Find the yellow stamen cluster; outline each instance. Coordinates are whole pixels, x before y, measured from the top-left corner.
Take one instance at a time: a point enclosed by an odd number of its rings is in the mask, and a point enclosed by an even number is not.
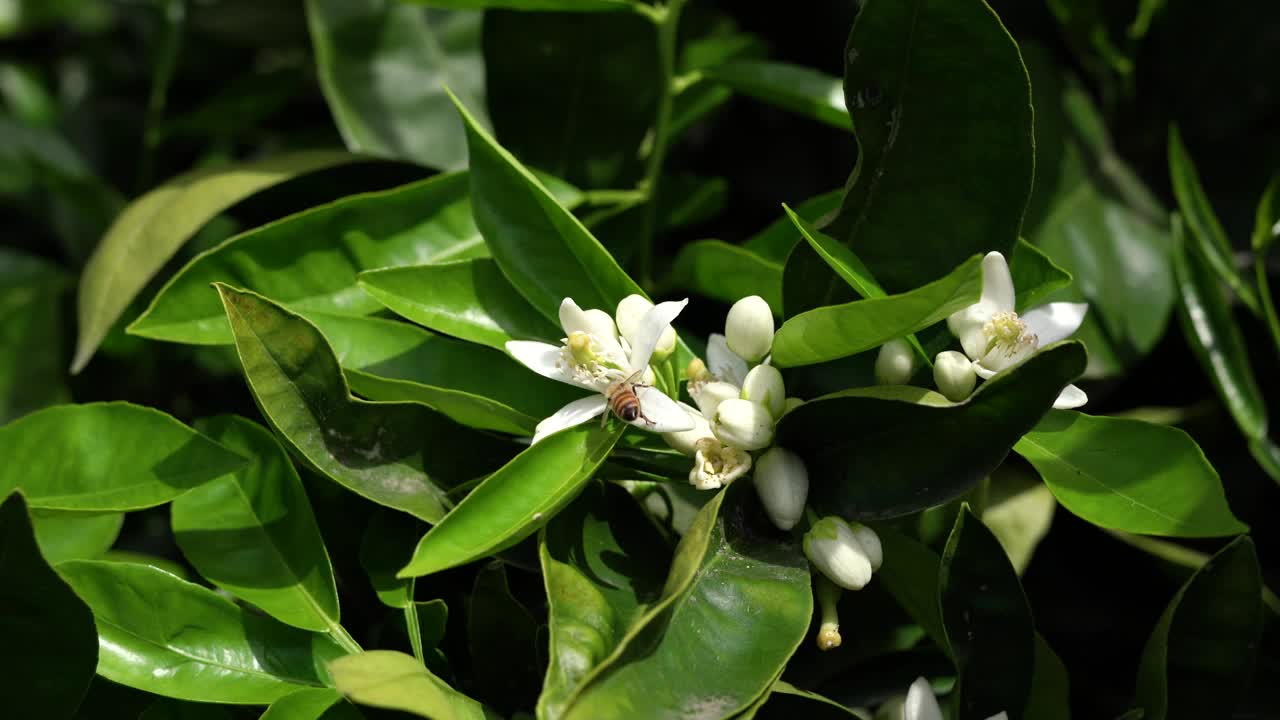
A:
[[[987,352],[999,348],[1007,355],[1011,355],[1020,350],[1028,348],[1034,348],[1039,338],[1028,329],[1024,321],[1020,319],[1016,313],[1011,311],[998,312],[984,325],[983,332],[989,338]]]

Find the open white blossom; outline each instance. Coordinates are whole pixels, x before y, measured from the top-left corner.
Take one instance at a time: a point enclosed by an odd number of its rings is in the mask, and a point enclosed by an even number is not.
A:
[[[1007,262],[1000,252],[990,252],[983,259],[983,290],[979,302],[953,314],[946,320],[951,331],[959,340],[965,353],[973,363],[974,372],[984,380],[1025,361],[1042,347],[1066,338],[1079,329],[1088,307],[1085,303],[1053,302],[1033,308],[1019,316],[1016,310],[1015,290]],[[1053,406],[1060,409],[1079,407],[1087,401],[1085,393],[1074,385],[1067,385]]]
[[[745,474],[752,467],[752,460],[749,453],[741,449],[724,445],[714,437],[703,437],[694,444],[696,452],[694,465],[689,474],[689,481],[697,490],[714,490],[730,483]]]
[[[647,311],[633,334],[634,342],[619,340],[613,319],[606,313],[598,310],[583,311],[571,298],[564,298],[558,315],[565,335],[560,345],[531,341],[508,341],[505,346],[513,358],[540,375],[594,392],[590,396],[571,402],[538,424],[533,439],[535,443],[555,432],[583,423],[608,411],[609,391],[614,382],[625,381],[637,383],[634,389],[640,404],[641,414],[629,423],[644,430],[661,433],[679,432],[693,429],[696,425],[687,411],[659,390],[645,383],[652,374],[649,364],[655,347],[672,322],[687,304],[687,300],[660,303]]]
[[[911,684],[902,708],[901,720],[943,720],[941,709],[927,679],[920,677]],[[988,720],[1007,720],[1007,713],[1003,711],[986,719]]]

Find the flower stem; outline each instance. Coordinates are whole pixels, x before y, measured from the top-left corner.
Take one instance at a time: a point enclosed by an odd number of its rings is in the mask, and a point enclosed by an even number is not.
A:
[[[425,665],[425,655],[422,641],[420,624],[417,612],[417,606],[414,600],[416,578],[409,578],[408,591],[409,603],[404,609],[404,614],[407,632],[414,657],[421,663]]]
[[[666,5],[648,8],[645,13],[656,25],[657,44],[660,76],[660,94],[646,170],[640,186],[647,200],[642,215],[638,272],[641,286],[647,290],[653,288],[653,262],[657,217],[657,200],[659,180],[668,146],[670,130],[670,121],[675,91],[674,73],[679,19],[685,0],[670,0]]]

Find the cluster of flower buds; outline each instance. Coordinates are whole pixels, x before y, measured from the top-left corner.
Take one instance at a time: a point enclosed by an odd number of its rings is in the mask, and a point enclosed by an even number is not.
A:
[[[817,521],[804,536],[803,549],[812,567],[818,571],[815,578],[816,597],[821,611],[821,622],[817,637],[818,648],[825,651],[838,647],[841,643],[837,606],[842,590],[860,590],[869,583],[874,572],[880,568],[883,560],[882,547],[879,538],[871,528],[858,523],[850,523],[837,516],[827,516]]]
[[[700,489],[717,489],[740,477],[755,467],[754,482],[769,517],[780,529],[789,530],[798,523],[803,514],[808,491],[808,476],[803,461],[795,454],[773,445],[775,424],[787,412],[802,403],[799,399],[787,398],[782,374],[767,361],[775,330],[773,315],[768,305],[759,295],[741,299],[731,307],[726,319],[724,335],[713,334],[708,341],[707,362],[695,358],[686,369],[689,392],[697,407],[684,406],[695,422],[692,430],[664,435],[669,445],[695,458],[688,478],[691,484]],[[753,461],[752,453],[760,453]]]

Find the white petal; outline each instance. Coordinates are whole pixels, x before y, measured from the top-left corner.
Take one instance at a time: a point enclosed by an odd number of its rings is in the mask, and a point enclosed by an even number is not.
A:
[[[655,347],[665,331],[688,303],[687,299],[679,301],[670,301],[657,304],[646,312],[635,335],[635,340],[631,349],[630,365],[633,370],[641,370],[647,367]]]
[[[603,395],[595,394],[569,403],[538,424],[532,442],[536,443],[548,436],[561,430],[581,424],[599,415],[606,410],[607,402]]]
[[[999,310],[995,303],[984,299],[977,303],[955,313],[947,318],[948,327],[954,336],[959,339],[966,355],[975,360],[980,358],[986,351],[988,340],[983,328]]]
[[[989,252],[982,261],[983,277],[982,300],[993,302],[997,307],[999,311],[1015,311],[1016,306],[1014,285],[1008,265],[1003,255],[998,252]]]
[[[1088,303],[1055,302],[1039,306],[1028,311],[1021,316],[1030,331],[1036,334],[1041,347],[1063,340],[1075,332],[1080,326],[1088,309]]]
[[[519,362],[542,376],[582,388],[599,391],[601,388],[594,384],[586,384],[575,380],[563,358],[562,347],[534,341],[509,341],[504,344],[508,353]]]
[[[998,372],[984,366],[979,362],[973,362],[973,368],[977,376],[985,380],[994,376]]]
[[[739,387],[743,384],[748,370],[748,363],[729,349],[724,335],[714,333],[709,336],[707,350],[708,370],[719,379]]]
[[[641,417],[637,417],[631,424],[644,430],[660,433],[681,432],[695,428],[695,422],[688,412],[676,402],[655,388],[647,386],[636,386],[635,391],[640,403]]]
[[[986,719],[988,720],[1008,720],[1008,714],[1004,711],[1002,711]]]
[[[939,705],[926,678],[920,676],[909,688],[903,708],[903,720],[942,720],[942,713]]]
[[[1071,384],[1064,388],[1052,406],[1056,409],[1072,409],[1083,406],[1088,400],[1087,394],[1077,386]]]

